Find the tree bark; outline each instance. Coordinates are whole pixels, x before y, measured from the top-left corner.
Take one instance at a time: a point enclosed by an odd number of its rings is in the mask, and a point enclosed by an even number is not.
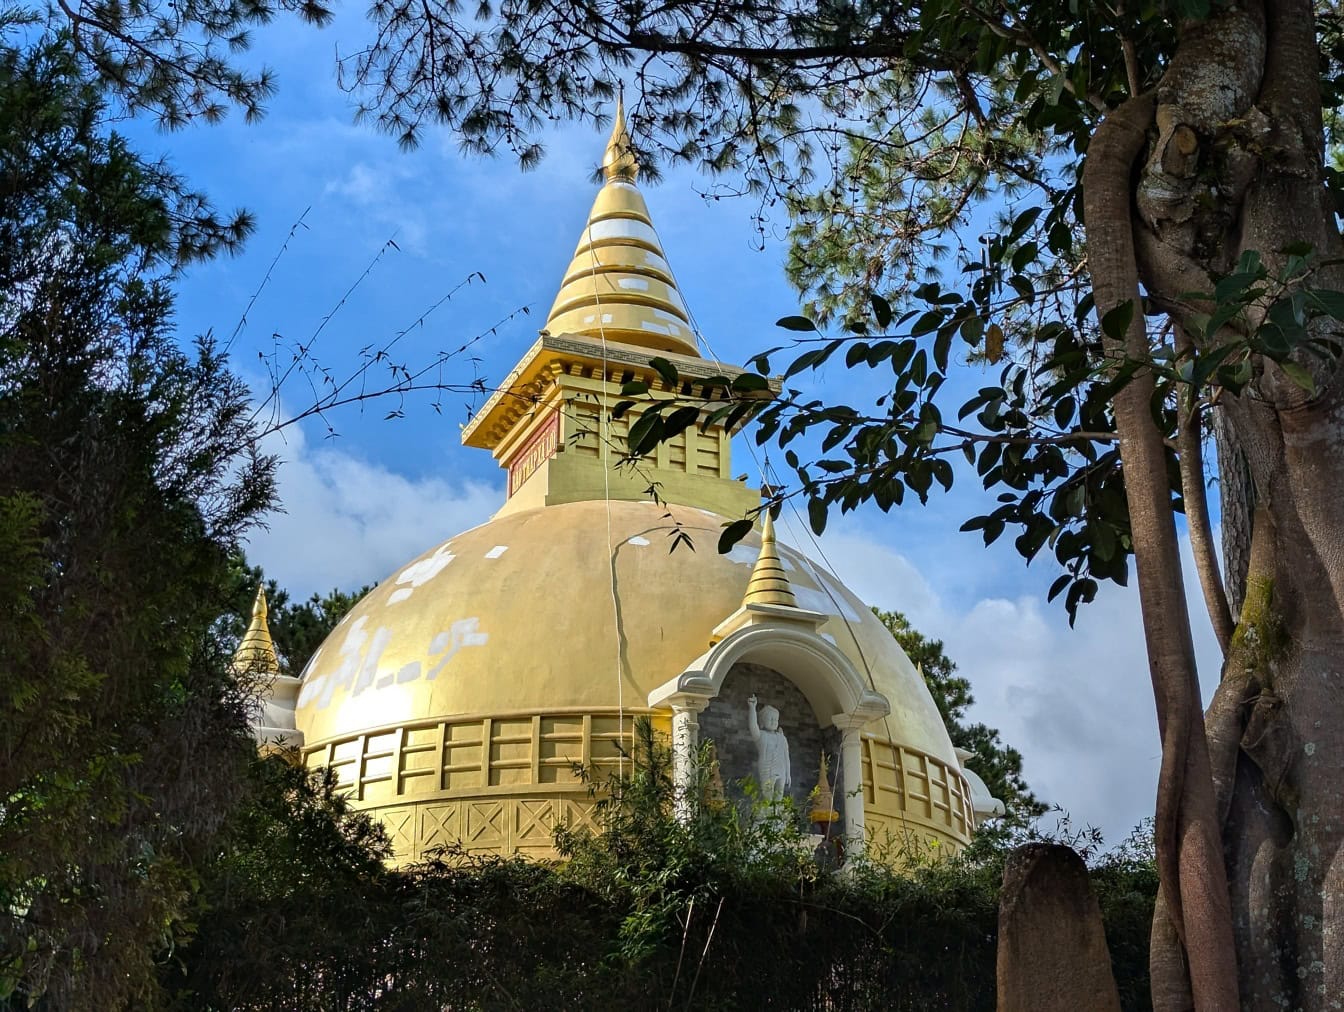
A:
[[[1171,924],[1184,949],[1195,1009],[1213,1011],[1238,1007],[1236,964],[1230,906],[1191,636],[1167,474],[1165,444],[1150,410],[1154,387],[1152,370],[1143,366],[1116,396],[1114,406],[1127,494],[1145,636],[1162,742],[1155,830],[1159,873]],[[1107,337],[1108,351],[1118,361],[1150,362],[1150,346],[1140,297],[1133,231],[1131,179],[1155,114],[1152,96],[1132,98],[1103,121],[1091,140],[1084,172],[1085,212],[1089,261],[1099,319],[1127,302],[1133,307],[1128,328],[1122,337]]]
[[[1296,353],[1296,361],[1314,375],[1315,391],[1302,390],[1274,362],[1257,356],[1252,381],[1236,397],[1225,389],[1214,414],[1223,487],[1225,558],[1231,603],[1237,618],[1219,688],[1207,712],[1208,747],[1230,890],[1242,1007],[1256,1009],[1337,1009],[1344,983],[1344,708],[1344,383],[1338,363]],[[1152,299],[1198,333],[1198,318],[1183,315],[1193,275],[1214,278],[1254,249],[1273,273],[1284,264],[1287,244],[1308,242],[1326,262],[1308,282],[1316,287],[1344,290],[1344,272],[1329,263],[1342,249],[1325,183],[1319,64],[1311,0],[1268,0],[1221,11],[1196,31],[1185,32],[1159,92],[1155,117],[1159,138],[1136,186],[1145,254],[1140,281]],[[1253,334],[1270,307],[1258,304],[1247,312],[1243,331]],[[1176,160],[1162,157],[1164,141],[1184,137]],[[1340,324],[1325,319],[1314,326],[1339,338]],[[1167,977],[1173,961],[1160,954],[1153,964]]]
[[[1224,583],[1230,612],[1235,623],[1241,611],[1249,562],[1251,531],[1251,515],[1254,508],[1254,488],[1243,453],[1225,413],[1221,411],[1214,411],[1211,426],[1214,438],[1219,488],[1219,511]]]

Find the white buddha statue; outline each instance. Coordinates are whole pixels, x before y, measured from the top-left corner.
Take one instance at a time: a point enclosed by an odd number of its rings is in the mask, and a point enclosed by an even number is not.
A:
[[[787,788],[791,786],[790,759],[787,738],[779,728],[779,712],[775,707],[768,705],[761,707],[758,722],[757,698],[754,694],[748,698],[748,728],[757,748],[757,779],[763,798],[768,801],[776,801],[783,797]]]

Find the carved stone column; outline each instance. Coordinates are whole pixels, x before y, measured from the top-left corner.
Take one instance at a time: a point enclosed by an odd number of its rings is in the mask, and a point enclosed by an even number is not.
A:
[[[861,730],[871,719],[868,715],[842,714],[834,717],[832,722],[841,732],[841,774],[843,786],[845,821],[845,834],[851,848],[862,848],[865,841],[865,829]]]
[[[693,816],[697,800],[694,795],[699,737],[698,715],[707,707],[708,699],[696,696],[684,696],[671,700],[672,717],[673,780],[676,791],[675,810],[678,820],[687,821]]]

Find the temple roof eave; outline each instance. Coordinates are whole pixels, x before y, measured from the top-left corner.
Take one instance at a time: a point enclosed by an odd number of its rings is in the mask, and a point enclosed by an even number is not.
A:
[[[747,370],[695,356],[671,352],[653,352],[649,348],[612,341],[603,346],[582,335],[568,334],[551,334],[544,331],[519,362],[460,432],[463,445],[494,450],[495,443],[490,436],[501,416],[518,412],[519,395],[543,378],[544,374],[557,364],[605,365],[607,369],[617,368],[634,373],[654,390],[665,389],[666,383],[649,363],[654,356],[667,360],[684,380],[699,381],[720,377],[731,380]],[[778,392],[779,382],[771,379],[771,392]]]

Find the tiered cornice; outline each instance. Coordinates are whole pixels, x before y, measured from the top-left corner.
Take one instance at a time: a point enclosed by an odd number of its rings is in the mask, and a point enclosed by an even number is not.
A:
[[[613,130],[603,158],[604,185],[598,194],[547,321],[546,330],[552,334],[571,334],[693,356],[699,353],[690,318],[664,254],[645,202],[636,185],[639,168],[626,126],[622,104],[618,103]]]

